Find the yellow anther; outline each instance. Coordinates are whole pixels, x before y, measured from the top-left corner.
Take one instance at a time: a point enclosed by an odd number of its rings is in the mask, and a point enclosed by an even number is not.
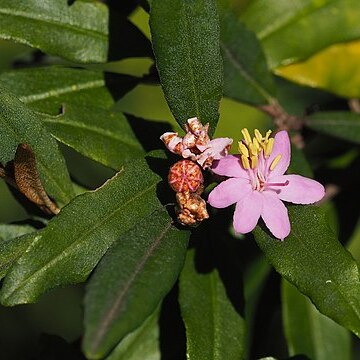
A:
[[[258,129],[255,129],[254,132],[255,136],[259,143],[263,142],[262,141],[262,135]]]
[[[258,163],[258,157],[256,156],[251,156],[251,168],[253,169],[257,167]]]
[[[260,146],[258,141],[254,136],[253,140],[253,144],[256,149],[257,152],[261,151],[260,150]]]
[[[251,155],[257,156],[258,152],[256,146],[252,143],[251,142],[248,146]]]
[[[249,157],[249,153],[248,149],[244,143],[240,142],[238,143],[239,145],[238,150],[239,148],[239,153],[245,156],[245,157]]]
[[[265,150],[264,148],[265,156],[270,156],[271,153],[273,149],[274,142],[274,138],[270,138],[267,143],[266,146]]]
[[[276,167],[280,160],[282,156],[281,154],[278,154],[272,162],[270,168],[271,171],[274,170],[275,166]]]
[[[250,165],[249,160],[246,156],[242,155],[241,158],[243,167],[245,168],[243,169],[250,169]]]
[[[270,130],[268,130],[265,136],[265,141],[267,141],[268,140],[270,135],[271,135],[272,131]]]
[[[245,128],[241,130],[242,133],[246,144],[249,145],[251,142],[251,137],[247,128]]]

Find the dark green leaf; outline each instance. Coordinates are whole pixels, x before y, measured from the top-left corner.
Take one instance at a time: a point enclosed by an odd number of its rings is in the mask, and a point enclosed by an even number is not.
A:
[[[157,309],[153,314],[148,317],[142,325],[124,338],[114,350],[105,360],[160,360],[161,356],[159,340],[160,333],[158,324],[159,318],[159,312]]]
[[[125,16],[119,15],[114,12],[110,14],[107,7],[99,1],[77,0],[69,4],[69,0],[29,0],[25,2],[21,0],[2,0],[0,6],[0,38],[13,40],[42,50],[47,53],[59,56],[74,62],[85,63],[104,62],[124,57],[137,56],[149,56],[151,52],[149,43],[145,37]]]
[[[356,263],[349,253],[342,246],[338,241],[332,230],[328,226],[325,214],[321,209],[310,206],[292,206],[288,209],[292,227],[290,235],[283,241],[277,240],[259,226],[254,231],[256,241],[263,252],[278,272],[312,300],[320,312],[352,331],[359,336],[360,332],[360,287],[359,270]]]
[[[206,273],[199,273],[196,268],[195,259],[195,251],[193,249],[188,252],[185,265],[180,277],[180,300],[181,313],[185,324],[187,337],[187,358],[191,360],[212,359],[244,359],[245,349],[244,343],[245,339],[245,322],[241,316],[234,307],[229,299],[223,283],[217,270],[214,269]]]
[[[12,225],[0,224],[0,279],[4,277],[11,266],[15,260],[23,254],[26,249],[30,244],[34,236],[21,236],[35,231],[35,229],[29,225]]]
[[[51,220],[46,228],[34,236],[34,241],[27,251],[16,263],[6,277],[0,294],[2,303],[6,305],[12,305],[33,302],[46,291],[59,285],[75,283],[84,281],[112,243],[128,230],[137,225],[140,220],[161,206],[156,197],[156,186],[160,178],[150,170],[146,161],[138,160],[124,167],[120,172],[95,191],[88,192],[75,198],[69,205],[63,208],[59,215]]]
[[[172,225],[172,221],[165,208],[152,214],[139,223],[131,230],[122,236],[119,240],[105,256],[97,269],[89,284],[85,301],[85,333],[83,347],[88,358],[93,359],[102,358],[126,335],[138,327],[154,310],[159,303],[173,286],[184,263],[189,235],[188,232],[178,230]]]
[[[136,138],[124,115],[120,113],[115,113],[90,106],[85,107],[75,106],[65,106],[63,115],[55,116],[43,116],[43,120],[51,134],[59,141],[71,147],[82,154],[90,158],[114,169],[118,170],[125,162],[138,157],[143,157],[145,153],[142,147]]]
[[[299,61],[332,44],[352,40],[360,37],[360,28],[358,20],[360,13],[360,4],[358,0],[325,0],[321,1],[311,0],[296,0],[292,1],[284,0],[271,1],[265,0],[253,0],[241,15],[242,20],[257,34],[263,46],[271,68],[281,65]]]
[[[282,295],[283,317],[284,327],[290,356],[301,354],[308,356],[309,359],[326,360],[351,360],[351,342],[350,333],[345,329],[330,319],[320,313],[311,302],[311,301],[299,292],[295,287],[285,280],[282,280]]]
[[[346,140],[354,142],[360,144],[360,114],[351,112],[343,112],[322,112],[316,113],[312,115],[306,119],[306,125],[320,132],[327,134]]]
[[[79,106],[85,106],[89,105],[107,108],[112,106],[114,101],[106,86],[103,72],[95,72],[82,69],[59,67],[45,67],[43,68],[32,68],[6,72],[0,75],[0,82],[9,89],[23,102],[40,111],[51,113],[55,115],[59,113],[63,104],[75,104]]]
[[[267,66],[265,56],[259,43],[254,33],[250,31],[229,11],[220,11],[221,29],[221,46],[224,63],[224,95],[239,101],[248,103],[254,105],[270,104],[275,96],[275,89],[272,77]]]
[[[223,68],[220,50],[220,34],[215,0],[195,0],[191,1],[175,0],[151,0],[150,22],[156,62],[166,99],[175,118],[182,127],[187,119],[196,116],[204,123],[210,122],[210,133],[213,134],[219,117],[218,108],[222,93],[223,77]]]
[[[56,142],[40,122],[41,117],[32,111],[8,91],[7,89],[0,85],[0,131],[1,135],[0,150],[0,161],[4,164],[13,159],[18,145],[22,143],[28,144],[35,154],[38,168],[42,182],[49,195],[59,202],[64,204],[70,201],[74,193],[63,157],[59,150]]]

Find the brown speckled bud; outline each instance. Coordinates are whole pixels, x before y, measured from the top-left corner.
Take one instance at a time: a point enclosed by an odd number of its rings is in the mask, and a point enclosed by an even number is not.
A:
[[[177,207],[177,217],[180,224],[187,226],[196,226],[209,217],[206,207],[206,202],[202,199],[200,195],[196,193],[177,193],[176,198],[178,206]]]
[[[183,160],[174,164],[170,169],[168,177],[168,181],[172,189],[176,192],[195,192],[200,186],[204,181],[201,168],[194,162],[189,160]]]

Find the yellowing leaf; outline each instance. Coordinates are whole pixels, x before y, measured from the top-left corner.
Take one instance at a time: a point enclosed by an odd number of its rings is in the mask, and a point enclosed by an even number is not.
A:
[[[275,71],[276,74],[300,84],[316,88],[320,88],[334,93],[341,96],[350,98],[355,97],[360,97],[360,40],[350,42],[337,44],[327,48],[311,57],[306,61],[278,68]]]

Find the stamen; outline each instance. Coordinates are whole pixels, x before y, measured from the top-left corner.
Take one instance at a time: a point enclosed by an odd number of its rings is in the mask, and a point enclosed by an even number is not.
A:
[[[258,129],[255,129],[254,132],[255,136],[259,143],[263,142],[262,141],[262,135]]]
[[[255,145],[251,143],[248,145],[251,155],[252,154],[253,156],[257,156],[257,152],[258,153]]]
[[[245,144],[244,144],[241,142],[237,143],[239,144],[239,152],[246,157],[249,157],[249,153],[248,149]]]
[[[270,130],[268,130],[265,136],[265,141],[269,140],[269,136],[271,135],[272,131]]]
[[[266,183],[265,187],[266,185],[266,187],[275,186],[287,186],[289,184],[289,180],[287,180],[283,183]]]
[[[271,139],[268,139],[265,150],[265,156],[269,157],[273,149],[274,142],[274,138],[269,138]]]
[[[272,162],[270,168],[271,171],[274,170],[275,166],[276,167],[280,160],[282,156],[281,154],[278,154]]]
[[[241,158],[243,167],[245,168],[243,169],[250,169],[250,165],[249,160],[246,156],[242,155]]]
[[[260,148],[258,140],[254,137],[253,140],[253,144],[257,152],[261,151],[260,150]]]
[[[251,156],[251,168],[254,169],[257,167],[258,163],[258,157],[256,156]]]
[[[247,128],[245,128],[241,130],[242,133],[246,144],[249,145],[251,142],[251,137]]]

